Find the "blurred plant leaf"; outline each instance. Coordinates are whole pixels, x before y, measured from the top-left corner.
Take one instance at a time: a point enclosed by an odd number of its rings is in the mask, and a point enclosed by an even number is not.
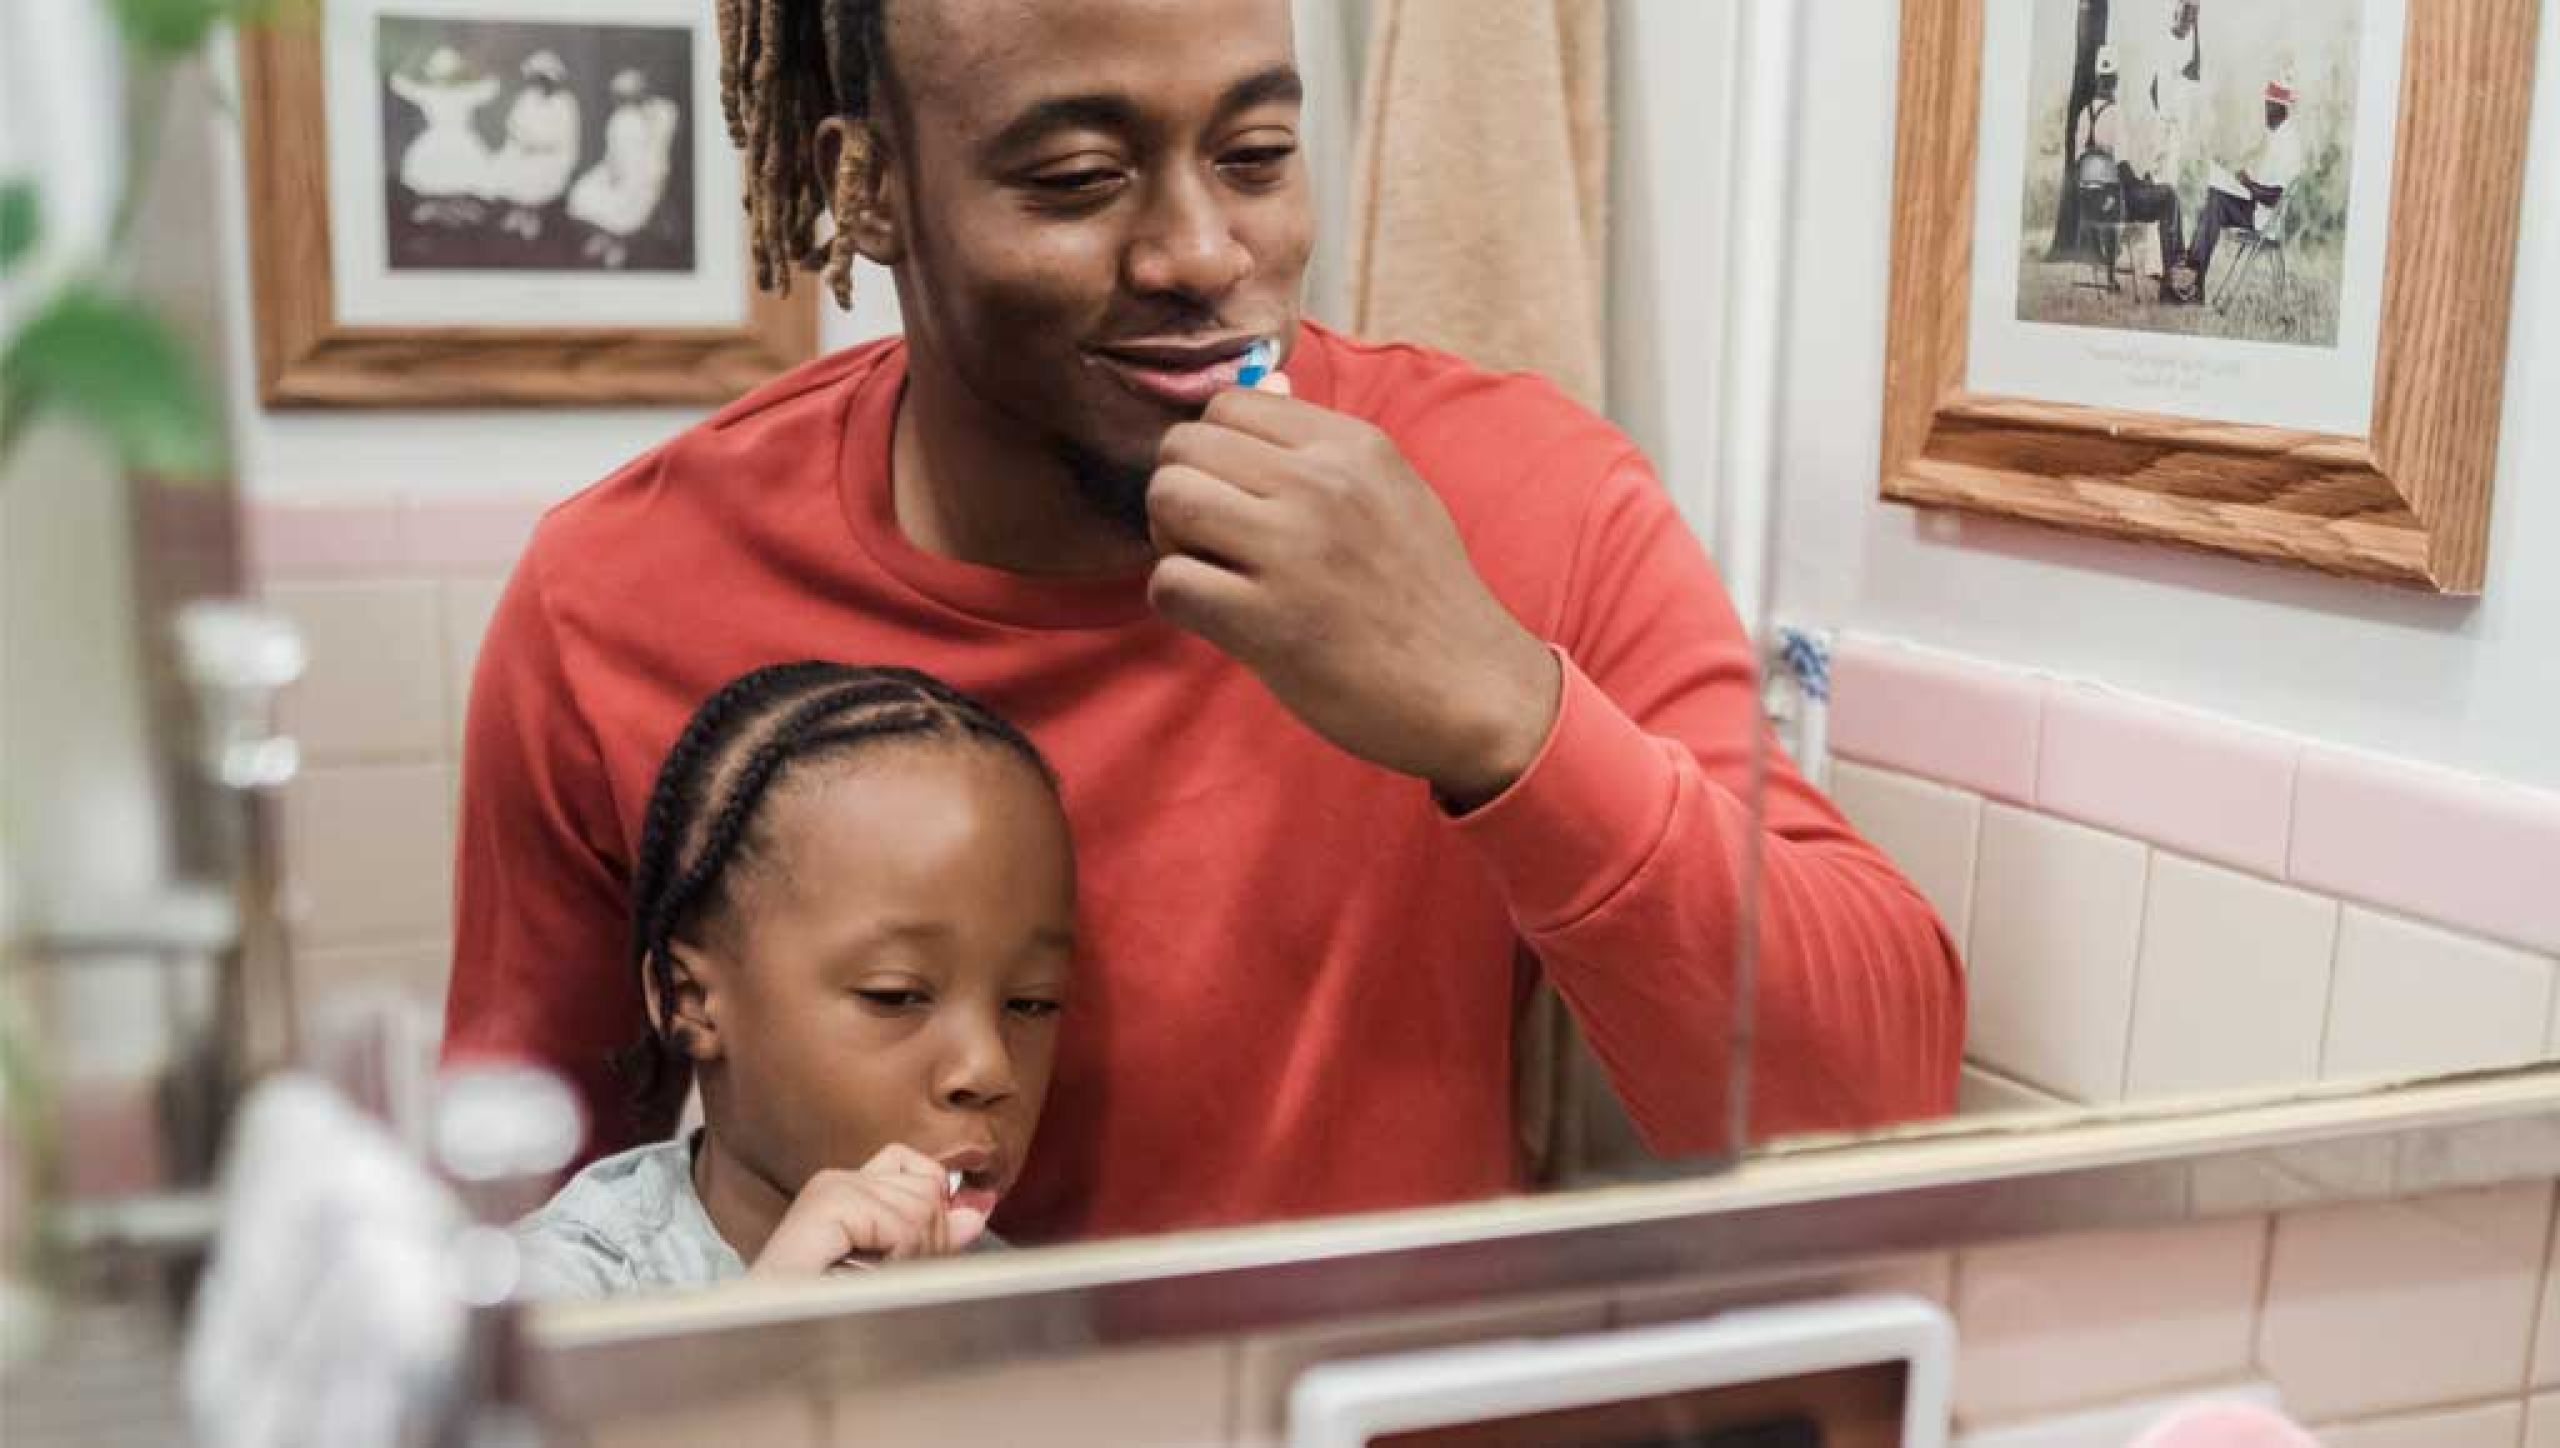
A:
[[[32,250],[40,235],[41,215],[38,194],[31,179],[0,180],[0,275],[6,275]]]
[[[87,423],[102,435],[131,470],[173,477],[206,477],[222,466],[223,450],[218,413],[193,364],[165,325],[134,303],[81,286],[59,293],[23,326],[0,357],[0,456],[5,456],[38,416],[60,412]]]
[[[128,43],[141,52],[163,60],[178,59],[197,52],[214,29],[224,25],[249,25],[264,22],[290,6],[292,0],[110,0],[111,8]]]

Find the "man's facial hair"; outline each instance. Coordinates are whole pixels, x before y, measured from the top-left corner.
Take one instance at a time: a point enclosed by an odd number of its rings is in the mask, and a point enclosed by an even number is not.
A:
[[[1150,537],[1147,498],[1153,466],[1124,464],[1072,443],[1061,443],[1060,453],[1080,498],[1103,519],[1137,539]]]

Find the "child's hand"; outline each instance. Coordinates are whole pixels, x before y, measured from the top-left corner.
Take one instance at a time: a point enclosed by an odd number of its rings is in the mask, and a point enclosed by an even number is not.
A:
[[[819,1276],[849,1258],[907,1259],[959,1252],[985,1232],[986,1220],[980,1212],[949,1206],[946,1170],[933,1160],[904,1145],[889,1145],[858,1170],[829,1169],[815,1174],[802,1189],[752,1265],[751,1274],[766,1277]]]

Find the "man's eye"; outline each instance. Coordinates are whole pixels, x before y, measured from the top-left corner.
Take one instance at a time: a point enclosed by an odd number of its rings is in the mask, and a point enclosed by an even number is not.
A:
[[[1024,998],[1008,1002],[1008,1009],[1021,1018],[1035,1020],[1047,1019],[1055,1016],[1061,1009],[1061,1003],[1056,1001]]]
[[[1116,186],[1122,177],[1120,171],[1104,168],[1090,169],[1046,174],[1033,177],[1030,183],[1035,189],[1052,196],[1078,198],[1101,195]]]
[[[1220,161],[1221,168],[1255,179],[1275,179],[1296,152],[1297,147],[1283,145],[1244,148],[1227,153]]]
[[[888,989],[865,989],[856,992],[857,996],[869,1005],[885,1010],[900,1011],[914,1009],[927,1003],[928,997],[921,991]]]

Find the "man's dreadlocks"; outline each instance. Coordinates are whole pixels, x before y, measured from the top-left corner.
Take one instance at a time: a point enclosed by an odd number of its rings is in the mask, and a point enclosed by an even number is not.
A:
[[[758,287],[788,295],[794,270],[820,271],[841,307],[852,306],[853,223],[874,153],[872,101],[875,78],[885,70],[885,0],[718,0],[723,110],[732,143],[742,151],[751,251]],[[832,118],[844,119],[845,140],[832,176],[820,177],[815,140],[820,126]],[[822,214],[832,219],[832,236],[820,244],[817,227]]]

